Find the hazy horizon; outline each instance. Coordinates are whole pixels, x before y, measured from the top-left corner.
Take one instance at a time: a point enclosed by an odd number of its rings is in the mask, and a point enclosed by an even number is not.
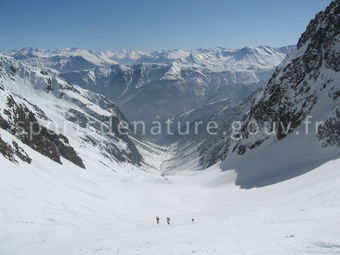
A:
[[[331,1],[305,0],[297,2],[290,0],[284,2],[264,0],[260,1],[242,0],[236,2],[215,0],[211,1],[201,0],[194,0],[163,2],[153,0],[140,2],[131,0],[123,2],[103,0],[99,2],[94,2],[89,0],[57,1],[44,1],[40,0],[32,2],[17,0],[10,1],[6,0],[1,2],[0,29],[1,49],[5,51],[30,47],[47,49],[68,48],[83,48],[95,51],[115,51],[123,49],[144,51],[148,50],[213,48],[219,46],[235,49],[249,46],[268,45],[272,47],[279,47],[296,44],[299,37],[315,14],[325,8]]]

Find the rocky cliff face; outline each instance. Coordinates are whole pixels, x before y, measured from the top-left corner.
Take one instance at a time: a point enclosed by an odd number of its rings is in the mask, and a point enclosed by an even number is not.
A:
[[[335,0],[324,11],[319,13],[310,23],[298,42],[297,49],[290,53],[273,74],[271,78],[252,104],[239,129],[234,132],[233,139],[229,138],[215,145],[210,157],[214,155],[220,155],[225,159],[222,164],[222,169],[234,169],[237,173],[237,184],[247,188],[274,183],[304,173],[325,162],[340,156],[340,64],[340,0]]]
[[[69,143],[67,138],[61,134],[58,135],[54,132],[41,125],[40,125],[33,112],[28,109],[24,104],[18,105],[13,97],[9,96],[7,99],[7,107],[3,111],[6,119],[0,116],[0,127],[8,131],[25,144],[29,146],[43,155],[48,157],[61,165],[61,156],[69,160],[82,168],[85,168],[81,158],[77,154],[74,149]]]
[[[317,137],[324,146],[340,146],[340,126],[339,122],[340,112],[339,105],[340,81],[340,46],[340,1],[333,1],[329,7],[324,12],[320,12],[310,23],[298,42],[297,49],[289,55],[274,73],[260,96],[253,105],[248,116],[243,128],[241,135],[244,138],[233,146],[232,151],[238,154],[243,154],[247,151],[258,146],[265,141],[269,136],[263,133],[266,123],[276,123],[274,130],[279,141],[297,129],[308,116],[315,121],[323,122],[317,128]],[[251,137],[248,127],[251,122],[256,122],[259,126],[260,130],[257,135],[258,139]]]

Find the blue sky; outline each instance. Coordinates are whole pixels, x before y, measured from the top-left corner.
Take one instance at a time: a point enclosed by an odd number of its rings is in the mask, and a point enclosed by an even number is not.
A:
[[[296,43],[300,35],[317,12],[324,9],[332,0],[216,0],[171,0],[167,1],[159,0],[72,0],[0,0],[0,50],[8,50],[31,46],[45,48],[74,47],[87,48],[93,50],[109,50],[130,49],[144,50],[153,49],[202,48],[220,46],[235,48],[260,45],[281,46]]]

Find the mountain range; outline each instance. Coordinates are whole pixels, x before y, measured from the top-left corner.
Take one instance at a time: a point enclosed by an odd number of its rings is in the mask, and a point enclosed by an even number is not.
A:
[[[104,95],[115,102],[130,120],[151,121],[155,119],[165,120],[176,115],[204,105],[230,97],[241,100],[247,97],[255,90],[263,86],[277,66],[294,46],[275,48],[267,46],[247,47],[236,50],[219,47],[210,49],[186,50],[169,50],[144,52],[138,51],[101,52],[97,53],[82,49],[68,49],[46,50],[30,48],[5,53],[28,65],[43,68],[50,68],[69,83],[78,85],[83,88]]]

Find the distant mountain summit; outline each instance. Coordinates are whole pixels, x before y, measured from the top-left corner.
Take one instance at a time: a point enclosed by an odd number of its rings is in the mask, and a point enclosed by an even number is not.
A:
[[[100,66],[105,66],[118,63],[103,55],[88,50],[75,48],[62,48],[54,50],[47,50],[36,48],[31,47],[27,48],[24,48],[20,50],[16,50],[9,52],[4,53],[18,60],[19,60],[28,65],[36,67],[52,68],[59,72],[65,72],[76,71],[93,68]]]

